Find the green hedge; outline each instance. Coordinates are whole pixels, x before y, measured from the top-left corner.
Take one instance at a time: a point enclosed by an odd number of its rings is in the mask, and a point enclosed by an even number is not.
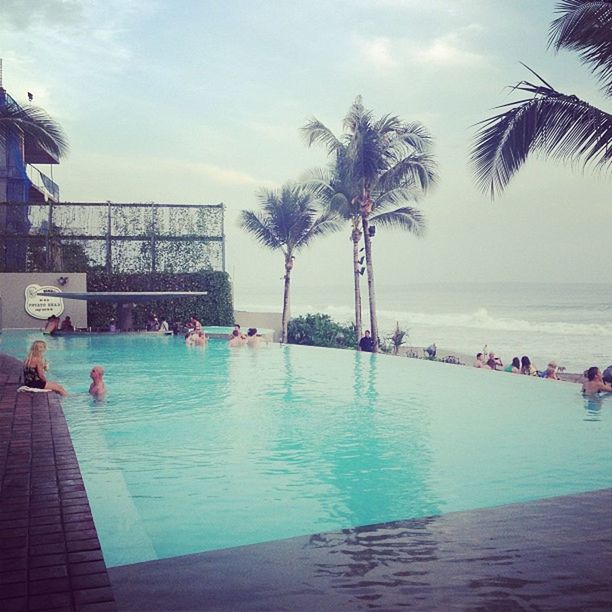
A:
[[[357,343],[356,332],[354,324],[347,325],[343,325],[333,321],[329,315],[317,313],[319,314],[309,314],[292,319],[288,322],[288,343],[326,347],[349,348],[356,348]]]
[[[124,273],[108,274],[104,272],[91,272],[87,274],[87,291],[94,291],[208,291],[208,295],[194,298],[180,298],[173,300],[166,300],[136,305],[134,309],[134,327],[144,329],[150,312],[159,316],[165,316],[170,323],[177,321],[185,322],[193,313],[205,325],[231,325],[233,321],[233,305],[230,281],[228,273],[211,271],[195,273]],[[88,303],[88,325],[95,329],[102,329],[108,326],[109,320],[117,315],[112,304],[92,301]]]

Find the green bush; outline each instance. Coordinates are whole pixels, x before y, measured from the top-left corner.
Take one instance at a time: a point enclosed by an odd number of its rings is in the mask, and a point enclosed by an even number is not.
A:
[[[296,318],[290,320],[288,324],[288,343],[328,347],[351,348],[356,348],[357,342],[355,327],[353,324],[347,325],[342,325],[332,320],[330,315],[320,314],[309,314]]]
[[[149,314],[154,313],[167,318],[170,323],[177,321],[185,322],[193,313],[205,325],[230,325],[233,321],[233,303],[229,275],[224,272],[207,271],[195,273],[118,273],[92,272],[87,274],[87,291],[115,291],[119,292],[136,291],[208,291],[208,295],[194,298],[178,298],[174,300],[155,301],[135,306],[133,322],[136,329],[144,328]],[[112,304],[92,301],[88,303],[88,323],[94,329],[105,328],[112,317],[116,317],[115,309]]]

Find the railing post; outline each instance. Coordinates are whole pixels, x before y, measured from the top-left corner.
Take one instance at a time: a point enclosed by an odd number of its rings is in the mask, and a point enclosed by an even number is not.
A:
[[[107,200],[107,220],[106,243],[106,271],[109,275],[112,271],[112,264],[111,241],[111,202]]]
[[[45,271],[50,273],[50,235],[52,228],[53,219],[52,208],[52,201],[48,199],[48,210],[47,229],[45,239]]]
[[[156,271],[156,207],[155,202],[151,202],[151,270],[154,274]]]

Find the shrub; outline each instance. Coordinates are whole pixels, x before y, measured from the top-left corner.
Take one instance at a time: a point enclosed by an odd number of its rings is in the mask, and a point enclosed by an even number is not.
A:
[[[343,325],[333,321],[329,315],[319,313],[317,314],[309,314],[302,316],[290,320],[288,326],[288,342],[295,344],[320,346],[327,347],[350,348],[356,348],[357,342],[354,324]]]
[[[134,324],[136,328],[144,328],[149,313],[153,312],[160,316],[165,316],[170,322],[177,321],[185,322],[193,313],[204,325],[230,325],[233,321],[233,304],[229,276],[226,272],[207,271],[195,273],[118,273],[92,272],[87,274],[87,291],[208,291],[208,295],[194,298],[180,298],[173,300],[154,301],[146,304],[137,304],[134,309]],[[117,316],[113,304],[98,302],[88,302],[88,323],[93,329],[107,327],[110,318]]]

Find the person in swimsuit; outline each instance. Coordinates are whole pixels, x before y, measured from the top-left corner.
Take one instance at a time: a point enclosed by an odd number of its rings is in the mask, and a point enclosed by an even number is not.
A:
[[[95,397],[100,398],[104,396],[106,392],[106,389],[103,377],[105,372],[104,367],[97,365],[92,368],[90,374],[90,378],[93,379],[89,389],[89,393]]]
[[[34,341],[24,362],[24,385],[32,388],[45,389],[56,392],[63,396],[68,396],[67,392],[60,384],[51,381],[47,381],[45,373],[47,366],[44,356],[47,347],[45,341]]]
[[[612,385],[609,385],[603,382],[603,378],[601,372],[598,367],[594,366],[585,371],[587,380],[583,383],[582,389],[582,393],[586,395],[596,395],[600,392],[605,392],[612,393]]]

